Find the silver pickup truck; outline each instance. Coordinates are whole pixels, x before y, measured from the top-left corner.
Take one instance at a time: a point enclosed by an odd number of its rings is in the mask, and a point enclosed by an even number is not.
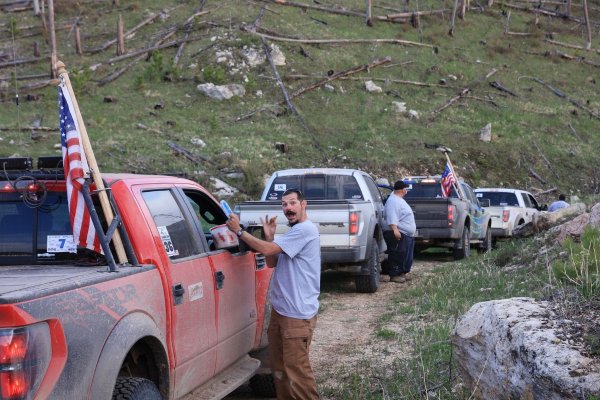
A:
[[[372,177],[363,171],[351,169],[319,168],[281,170],[273,173],[266,185],[260,200],[246,202],[236,205],[234,212],[240,216],[240,221],[247,230],[252,231],[254,227],[261,225],[260,219],[266,215],[278,217],[276,235],[281,235],[289,230],[281,205],[282,194],[290,188],[300,189],[308,203],[307,211],[308,217],[317,227],[320,234],[322,265],[322,270],[333,269],[346,271],[355,275],[356,291],[364,293],[373,293],[378,289],[381,269],[381,262],[386,248],[382,233],[382,227],[385,222],[384,207],[381,194]]]

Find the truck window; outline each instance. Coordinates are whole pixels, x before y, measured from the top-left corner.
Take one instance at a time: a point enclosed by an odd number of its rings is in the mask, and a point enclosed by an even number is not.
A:
[[[325,199],[325,194],[326,184],[325,186],[326,176],[324,175],[307,175],[304,177],[303,194],[307,200],[320,200]]]
[[[477,195],[478,198],[489,199],[490,201],[490,206],[519,206],[518,199],[514,193],[506,192],[478,192]]]
[[[371,196],[374,202],[383,202],[381,194],[377,186],[371,177],[367,175],[364,175],[364,179],[366,183]]]
[[[170,259],[179,259],[202,253],[194,240],[195,236],[189,222],[186,219],[182,210],[170,190],[143,191],[142,195],[150,211],[158,230],[165,249]]]
[[[227,218],[223,210],[219,205],[209,198],[203,193],[196,191],[183,190],[189,204],[193,210],[194,215],[197,217],[207,243],[212,240],[212,236],[210,230],[213,227],[225,224]]]
[[[531,194],[527,193],[525,196],[528,198],[532,206],[531,207],[539,210],[540,208],[539,204],[537,201]]]
[[[355,177],[348,175],[333,175],[313,174],[311,175],[303,175],[283,176],[275,178],[272,183],[265,199],[271,201],[276,200],[280,200],[284,192],[289,189],[295,188],[301,190],[307,200],[321,200],[325,199],[329,200],[352,199],[363,200],[362,192]]]
[[[530,198],[529,197],[526,193],[520,193],[521,196],[524,204],[526,208],[534,208],[534,206],[531,202]]]
[[[86,257],[90,254],[99,264],[101,256],[82,248],[78,248],[73,241],[66,193],[46,191],[42,201],[42,195],[38,196],[39,202],[25,202],[20,193],[11,192],[0,194],[0,264],[4,265],[11,264],[49,264],[83,262],[90,265],[97,265],[97,263],[90,263],[91,259]]]
[[[300,178],[299,174],[292,176],[281,176],[274,179],[264,200],[281,200],[282,195],[286,190],[294,188],[297,189],[301,189]]]
[[[410,182],[409,180],[408,184],[410,185],[405,198],[442,198],[441,185],[439,181],[433,182]],[[455,198],[457,197],[454,188],[449,197]]]

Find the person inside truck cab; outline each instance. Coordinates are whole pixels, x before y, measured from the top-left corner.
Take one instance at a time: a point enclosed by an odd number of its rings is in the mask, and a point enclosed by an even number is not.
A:
[[[273,376],[278,399],[319,399],[314,374],[309,361],[309,349],[316,324],[319,305],[321,257],[319,233],[316,227],[308,218],[306,212],[307,203],[301,191],[296,189],[289,189],[284,192],[281,198],[282,208],[291,230],[275,239],[276,217],[261,219],[266,240],[262,240],[243,230],[239,223],[239,217],[232,212],[226,223],[229,229],[254,250],[267,256],[267,265],[275,268],[271,284],[270,298],[272,309],[268,330],[269,349]]]

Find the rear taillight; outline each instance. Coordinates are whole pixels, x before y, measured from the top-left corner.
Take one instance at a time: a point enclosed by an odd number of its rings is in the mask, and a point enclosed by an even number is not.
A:
[[[448,208],[448,224],[450,227],[454,225],[453,224],[455,216],[455,206],[451,205],[449,205]]]
[[[510,211],[508,210],[503,210],[502,216],[502,220],[504,223],[508,222],[510,215]]]
[[[359,219],[358,212],[356,211],[351,211],[349,215],[349,234],[351,235],[355,235],[358,233],[359,229]]]
[[[0,400],[27,400],[33,398],[47,370],[51,356],[51,340],[49,327],[45,322],[25,327],[0,329]]]

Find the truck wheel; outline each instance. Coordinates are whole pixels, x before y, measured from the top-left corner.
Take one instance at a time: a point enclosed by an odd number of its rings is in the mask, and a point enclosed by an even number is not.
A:
[[[250,380],[249,385],[252,390],[254,394],[260,397],[276,397],[275,386],[272,374],[258,374],[253,376]]]
[[[456,261],[461,259],[468,258],[470,254],[470,234],[469,227],[465,226],[462,233],[461,238],[457,241],[453,250],[453,256]]]
[[[154,383],[148,379],[136,377],[118,377],[113,392],[112,400],[162,400],[162,397],[158,389]]]
[[[491,228],[489,226],[486,230],[485,238],[478,248],[479,253],[486,253],[491,251],[493,243],[492,236]]]
[[[363,266],[368,267],[369,275],[360,275],[356,276],[355,281],[357,292],[362,293],[372,293],[376,292],[379,286],[380,276],[379,253],[379,247],[375,240],[373,241],[368,258],[363,262]]]

